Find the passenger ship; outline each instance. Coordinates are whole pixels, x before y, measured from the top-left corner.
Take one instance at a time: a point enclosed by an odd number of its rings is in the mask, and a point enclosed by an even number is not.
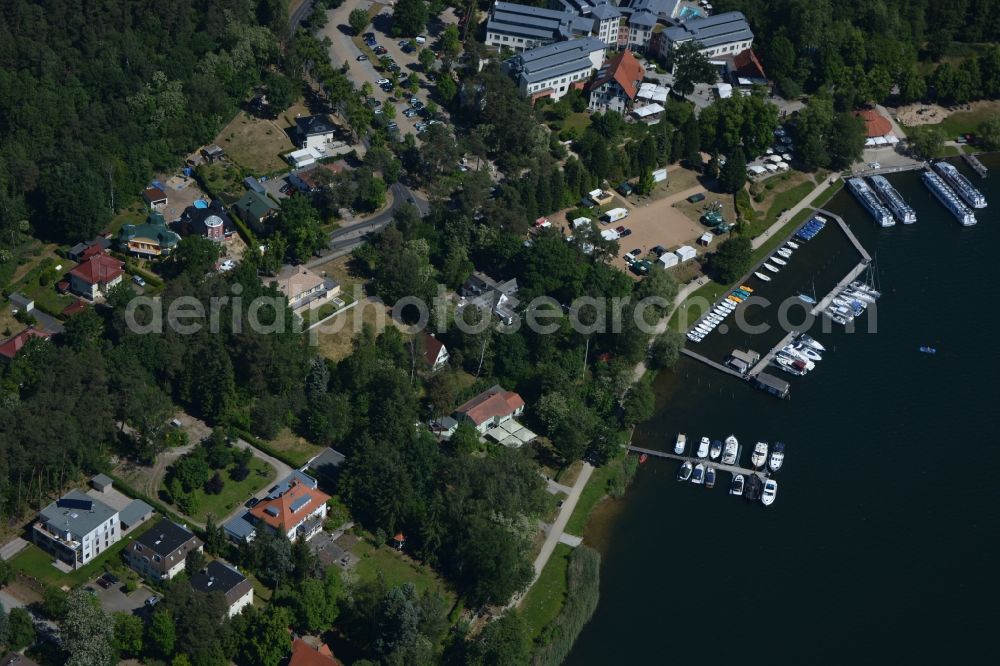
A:
[[[914,210],[905,201],[885,177],[880,175],[876,175],[871,177],[872,184],[874,188],[881,196],[883,200],[887,203],[889,208],[900,222],[904,224],[912,224],[916,222],[916,215]]]
[[[934,195],[958,220],[964,226],[971,226],[977,223],[974,213],[968,208],[958,196],[936,173],[925,171],[922,175],[923,182]]]
[[[985,208],[987,204],[985,197],[979,190],[975,188],[967,178],[953,165],[947,162],[938,162],[933,165],[944,179],[959,195],[968,205],[974,208]]]
[[[895,220],[889,210],[880,203],[874,193],[868,186],[862,178],[858,177],[848,179],[847,183],[848,187],[866,210],[872,215],[875,220],[876,224],[882,227],[889,227],[895,225]]]

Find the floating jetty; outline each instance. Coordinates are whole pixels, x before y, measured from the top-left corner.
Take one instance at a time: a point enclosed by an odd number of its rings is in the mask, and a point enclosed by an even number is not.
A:
[[[988,170],[981,162],[976,155],[962,152],[962,156],[965,161],[980,177],[985,178],[988,176]]]
[[[766,480],[769,476],[765,468],[760,470],[745,468],[735,465],[728,465],[722,464],[717,461],[712,461],[706,458],[700,458],[689,456],[674,454],[670,452],[649,449],[628,445],[627,450],[640,454],[683,462],[689,461],[695,464],[702,463],[708,466],[712,466],[718,470],[729,472],[733,474],[756,475],[762,480]]]
[[[979,190],[975,188],[967,178],[953,165],[947,162],[942,161],[934,163],[934,167],[940,174],[943,178],[958,194],[968,205],[974,208],[985,208],[987,204],[985,197]]]
[[[887,204],[889,208],[898,220],[903,224],[912,224],[916,222],[916,215],[914,210],[905,201],[897,191],[884,176],[879,175],[871,176],[871,181],[875,190]]]
[[[921,176],[925,185],[931,192],[953,215],[964,226],[974,226],[977,222],[974,214],[951,188],[935,173],[931,171],[925,171]]]
[[[889,227],[895,225],[895,220],[890,212],[879,200],[863,179],[859,177],[854,177],[847,180],[847,186],[859,201],[864,208],[871,214],[878,226],[883,227]]]

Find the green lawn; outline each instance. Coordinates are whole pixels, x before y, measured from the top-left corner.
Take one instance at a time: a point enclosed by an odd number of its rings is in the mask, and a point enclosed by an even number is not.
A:
[[[391,587],[407,582],[411,582],[419,595],[426,590],[434,590],[446,598],[449,606],[454,605],[455,595],[431,569],[407,557],[388,546],[383,546],[376,549],[368,540],[360,539],[351,550],[360,560],[354,571],[361,580],[374,580],[380,571],[387,585]]]
[[[941,122],[938,126],[944,131],[947,140],[953,140],[961,134],[971,133],[973,134],[978,133],[979,127],[983,122],[991,118],[998,112],[997,109],[991,106],[986,106],[972,111],[957,112],[950,115]]]
[[[109,548],[85,566],[69,573],[64,573],[52,565],[53,557],[32,543],[9,562],[14,568],[47,584],[57,587],[67,586],[75,587],[95,577],[106,569],[119,562],[119,553],[134,539],[150,528],[156,521],[155,517],[151,517],[128,534],[120,541]]]
[[[324,447],[314,444],[299,436],[286,427],[272,440],[267,443],[272,448],[286,456],[298,466],[303,465],[323,450]]]
[[[567,573],[572,547],[559,543],[556,547],[552,555],[535,583],[525,597],[520,607],[521,612],[528,626],[531,638],[535,639],[558,615],[564,602],[567,589]]]
[[[202,489],[196,489],[193,493],[197,503],[197,513],[189,517],[204,524],[210,512],[220,519],[226,516],[234,509],[257,491],[272,482],[275,477],[274,469],[264,461],[255,457],[250,460],[249,466],[250,472],[246,478],[239,482],[231,480],[227,469],[221,472],[224,483],[222,492],[217,495],[206,495]],[[175,505],[174,509],[179,511]]]
[[[607,493],[608,481],[618,472],[615,463],[609,463],[595,469],[580,495],[578,502],[565,528],[565,532],[578,536],[582,536],[591,512],[596,505]]]

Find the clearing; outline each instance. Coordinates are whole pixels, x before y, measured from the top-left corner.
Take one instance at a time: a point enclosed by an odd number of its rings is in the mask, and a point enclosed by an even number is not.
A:
[[[408,582],[412,583],[418,595],[427,590],[437,592],[446,598],[449,607],[453,605],[456,598],[454,592],[447,587],[442,579],[428,567],[417,562],[407,555],[388,546],[374,547],[367,538],[362,538],[349,550],[360,559],[353,572],[362,580],[373,580],[381,573],[387,585],[391,587]]]
[[[962,134],[978,132],[979,125],[983,122],[1000,113],[1000,101],[983,100],[954,107],[944,107],[932,104],[913,104],[895,109],[895,116],[900,123],[908,126],[931,125],[936,124],[945,131],[946,138],[952,140]]]
[[[296,435],[290,428],[286,427],[278,433],[276,437],[268,442],[269,447],[283,454],[291,460],[299,467],[305,464],[325,448],[312,443],[302,437]]]
[[[287,164],[279,155],[292,151],[295,147],[285,130],[272,120],[260,119],[241,111],[236,116],[216,137],[215,142],[224,149],[231,160],[257,176],[266,175],[287,169]]]
[[[275,477],[275,471],[271,465],[260,458],[252,457],[248,465],[250,472],[243,481],[235,481],[230,478],[228,470],[218,470],[224,481],[223,490],[217,495],[206,494],[203,489],[197,488],[192,492],[197,506],[197,511],[189,517],[201,523],[206,521],[208,514],[212,514],[221,521],[240,504],[259,490],[273,481]],[[175,510],[184,515],[176,505],[171,505]],[[161,490],[165,490],[165,485],[161,485]]]
[[[354,339],[359,336],[365,324],[372,328],[377,336],[389,325],[402,328],[392,320],[390,310],[385,304],[371,298],[361,298],[355,306],[339,314],[310,330],[310,344],[316,345],[321,355],[337,363],[352,353]]]

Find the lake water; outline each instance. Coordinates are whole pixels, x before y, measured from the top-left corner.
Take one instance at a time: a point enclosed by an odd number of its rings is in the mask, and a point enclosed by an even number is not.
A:
[[[995,663],[992,635],[998,591],[996,532],[1000,529],[1000,442],[996,420],[1000,357],[994,289],[1000,264],[1000,159],[994,155],[982,160],[994,173],[987,181],[960,167],[986,195],[991,207],[976,211],[979,225],[965,229],[925,190],[916,171],[889,178],[918,214],[917,224],[880,230],[847,192],[839,193],[826,207],[842,216],[876,259],[883,297],[878,303],[878,334],[834,332],[813,334],[829,349],[816,369],[803,379],[773,371],[792,383],[790,400],[780,401],[689,359],[657,379],[658,406],[654,418],[636,430],[635,444],[668,450],[679,430],[695,441],[703,434],[718,440],[733,432],[746,448],[758,440],[787,442],[776,503],[767,508],[727,495],[730,474],[722,473],[714,490],[676,482],[677,462],[652,459],[642,466],[624,501],[602,507],[587,538],[602,551],[601,602],[566,663],[574,665],[653,663],[873,663]],[[918,353],[921,344],[938,348],[936,356]],[[812,243],[825,234],[841,233],[829,225]],[[748,344],[734,337],[730,348]]]

